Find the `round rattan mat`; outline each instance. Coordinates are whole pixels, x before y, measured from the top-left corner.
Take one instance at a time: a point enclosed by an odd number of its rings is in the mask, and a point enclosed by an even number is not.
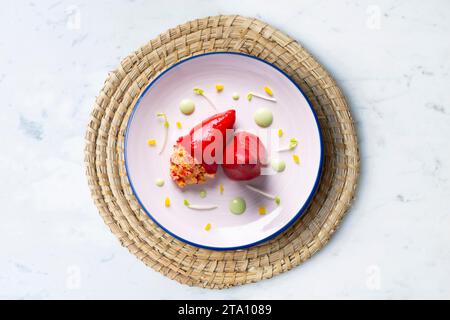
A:
[[[222,288],[259,281],[289,270],[306,260],[326,244],[352,202],[359,172],[359,159],[357,139],[354,124],[345,99],[334,81],[324,69],[299,43],[260,20],[238,16],[214,16],[187,22],[163,33],[124,59],[116,70],[110,73],[95,102],[86,134],[85,160],[88,180],[93,199],[104,221],[125,247],[147,265],[170,278],[184,284],[209,288]],[[248,249],[231,251],[213,251],[197,248],[181,242],[164,232],[148,217],[138,203],[130,187],[125,170],[123,153],[124,135],[129,116],[138,97],[153,78],[166,68],[190,56],[213,51],[227,51],[240,52],[256,56],[273,64],[286,72],[305,92],[317,113],[322,129],[325,150],[324,167],[318,191],[308,209],[294,225],[270,241]]]

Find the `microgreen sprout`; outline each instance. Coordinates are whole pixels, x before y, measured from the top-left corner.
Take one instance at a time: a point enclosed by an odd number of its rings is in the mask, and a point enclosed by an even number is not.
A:
[[[164,138],[162,146],[158,154],[162,154],[164,151],[167,143],[168,137],[169,124],[168,119],[165,113],[164,113],[161,112],[156,114],[157,117],[162,117],[164,120],[164,126],[165,130],[164,134]]]
[[[219,206],[212,204],[204,205],[190,204],[190,202],[186,199],[184,199],[184,205],[190,209],[195,210],[212,210],[217,208]]]
[[[211,107],[215,110],[217,110],[217,109],[212,101],[205,95],[205,91],[203,89],[199,88],[198,89],[197,87],[193,89],[193,92],[196,94],[201,96],[207,100]]]
[[[276,99],[274,98],[269,97],[258,94],[253,92],[249,92],[247,95],[247,99],[249,102],[252,101],[253,97],[256,97],[265,100],[269,101],[276,102]]]
[[[298,143],[298,140],[295,138],[291,138],[289,142],[289,145],[286,147],[281,148],[277,151],[280,152],[293,150],[297,147]]]
[[[277,205],[280,203],[280,199],[279,196],[270,194],[259,189],[253,186],[247,184],[246,187],[251,190],[271,200],[274,200]]]

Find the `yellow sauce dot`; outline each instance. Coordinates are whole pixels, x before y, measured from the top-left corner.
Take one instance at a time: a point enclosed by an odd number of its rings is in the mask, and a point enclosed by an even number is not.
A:
[[[216,91],[219,92],[223,91],[224,87],[224,85],[220,84],[216,84],[215,87]]]
[[[205,231],[209,231],[211,228],[211,224],[209,223],[205,226],[204,230],[205,228]]]
[[[266,213],[266,208],[264,207],[260,207],[259,206],[258,211],[260,215],[265,215]]]
[[[180,129],[182,128],[182,126],[181,122],[177,121],[176,124],[177,128]]]
[[[273,96],[273,92],[270,87],[266,86],[265,85],[264,90],[269,96]]]
[[[220,184],[219,186],[219,190],[220,194],[223,194],[224,190],[224,188],[223,184]]]
[[[155,146],[156,144],[156,140],[154,139],[149,139],[147,142],[148,145],[151,146]]]
[[[293,155],[293,160],[296,164],[300,164],[300,160],[298,155],[294,154]]]
[[[166,196],[165,201],[164,203],[165,207],[169,207],[170,205],[170,199],[171,198],[167,197]]]
[[[280,129],[278,131],[278,136],[281,137],[283,136],[283,131],[284,130]]]

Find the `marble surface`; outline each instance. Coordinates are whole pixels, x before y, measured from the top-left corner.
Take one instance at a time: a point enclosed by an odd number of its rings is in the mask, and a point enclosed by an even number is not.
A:
[[[2,98],[0,118],[1,151],[0,156],[0,197],[2,205],[0,228],[0,298],[12,299],[85,298],[204,298],[298,298],[302,299],[317,298],[450,298],[450,168],[450,89],[450,21],[447,16],[450,2],[444,0],[426,1],[279,1],[264,4],[260,1],[178,1],[162,2],[138,0],[130,1],[5,1],[0,12],[0,94]],[[270,280],[228,290],[214,291],[183,286],[146,267],[123,248],[105,226],[91,200],[84,173],[83,158],[84,132],[92,104],[107,74],[130,52],[169,27],[197,17],[233,13],[255,16],[270,23],[296,38],[318,58],[335,77],[348,98],[357,124],[361,150],[362,170],[356,201],[333,240],[312,259],[300,267]]]

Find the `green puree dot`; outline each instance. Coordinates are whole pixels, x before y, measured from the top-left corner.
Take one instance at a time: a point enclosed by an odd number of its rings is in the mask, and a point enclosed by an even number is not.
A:
[[[271,165],[274,170],[278,172],[281,172],[285,170],[286,166],[285,162],[282,160],[278,159],[274,159],[271,161]]]
[[[156,186],[161,187],[164,185],[164,180],[160,178],[156,179],[155,182]]]
[[[199,195],[201,198],[205,198],[207,194],[206,190],[201,190],[199,193]]]
[[[244,199],[240,197],[239,197],[232,199],[229,204],[229,208],[232,213],[238,215],[239,215],[245,212],[246,208],[246,203]]]
[[[195,109],[195,105],[193,101],[190,99],[182,99],[179,106],[181,112],[186,115],[189,115],[193,113]]]
[[[265,128],[271,125],[273,120],[273,115],[271,110],[267,108],[260,108],[255,112],[254,117],[254,119],[257,125],[261,127]]]

